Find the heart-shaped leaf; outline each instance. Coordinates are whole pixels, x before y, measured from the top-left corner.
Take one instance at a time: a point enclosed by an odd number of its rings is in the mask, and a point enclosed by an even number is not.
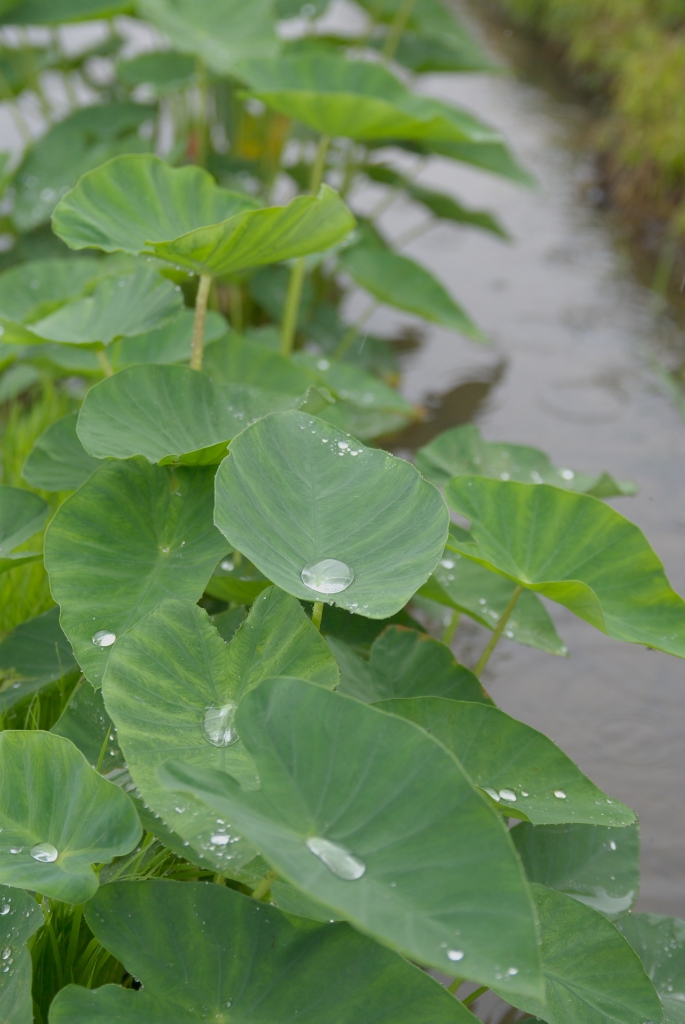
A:
[[[347,918],[355,926],[419,962],[446,972],[454,968],[461,976],[489,984],[495,982],[502,964],[518,968],[506,977],[510,990],[541,994],[534,916],[523,872],[497,816],[475,790],[456,760],[438,743],[411,724],[352,699],[296,679],[269,679],[244,697],[236,715],[237,731],[256,762],[262,788],[247,793],[229,775],[173,760],[159,772],[166,785],[201,798],[249,838],[285,880]]]
[[[367,229],[357,243],[342,251],[339,257],[340,268],[349,274],[356,283],[371,293],[378,301],[420,316],[427,320],[455,330],[481,343],[488,340],[450,295],[442,284],[425,268],[388,247],[375,232]]]
[[[685,920],[657,915],[632,913],[623,917],[616,925],[639,956],[660,997],[664,1011],[664,1024],[683,1024],[685,1020]]]
[[[502,806],[503,813],[539,824],[575,822],[619,826],[631,824],[636,820],[633,812],[618,801],[607,798],[548,737],[527,725],[512,718],[498,708],[481,703],[470,703],[437,697],[418,697],[411,699],[383,701],[378,705],[381,709],[408,719],[423,728],[450,750],[463,766],[471,779]]]
[[[444,490],[450,505],[471,522],[470,532],[452,530],[447,547],[569,608],[572,612],[615,639],[642,644],[685,658],[685,602],[671,589],[661,564],[640,529],[599,500],[546,485],[530,485],[465,476],[451,481]]]
[[[22,476],[32,487],[47,491],[75,490],[82,485],[102,463],[100,459],[94,458],[86,452],[76,432],[77,414],[72,412],[54,423],[38,438],[22,469]]]
[[[420,595],[464,613],[490,630],[494,630],[517,588],[515,583],[448,549],[428,581],[419,591]],[[506,625],[504,635],[508,638],[558,656],[567,656],[568,649],[560,638],[542,601],[531,591],[523,591]]]
[[[276,408],[291,408],[298,401],[283,393],[266,391],[249,385],[217,385],[209,377],[183,366],[140,365],[128,368],[102,381],[89,391],[79,414],[77,431],[86,453],[99,459],[110,457],[124,459],[140,455],[152,462],[181,462],[192,465],[212,465],[225,457],[228,441],[248,425]]]
[[[172,471],[137,460],[106,463],[60,507],[46,534],[45,557],[52,593],[61,608],[61,623],[83,672],[93,684],[99,687],[114,640],[169,596],[198,601],[217,561],[226,550],[226,543],[211,522],[213,470],[179,468]]]
[[[42,339],[73,344],[86,344],[98,342],[108,346],[115,338],[140,334],[158,327],[178,315],[184,303],[180,287],[163,278],[152,267],[142,266],[133,274],[103,281],[96,288],[92,296],[70,303],[30,327],[31,332]]]
[[[343,924],[319,924],[283,914],[277,909],[222,886],[159,880],[105,885],[85,911],[88,924],[99,941],[142,983],[140,992],[111,985],[94,991],[71,985],[59,993],[50,1011],[50,1024],[112,1024],[124,1020],[129,1024],[155,1024],[179,1020],[192,1024],[209,1019],[221,1022],[234,1018],[258,1024],[285,1024],[295,1018],[303,1024],[325,1024],[334,1012],[335,1024],[411,1024],[421,1017],[435,1024],[468,1024],[471,1014],[440,985],[422,971]]]
[[[511,830],[510,834],[518,851],[529,879],[566,894],[611,918],[629,910],[637,898],[640,880],[639,867],[640,848],[638,822],[621,829],[588,824],[542,825],[535,826],[524,822]]]
[[[328,641],[341,669],[340,692],[368,703],[389,699],[419,696],[441,696],[464,701],[489,701],[475,675],[457,662],[449,648],[426,634],[400,626],[389,626],[373,643],[368,662],[359,656],[350,646],[332,636]]]
[[[0,944],[3,950],[3,968],[0,972],[0,1016],[5,1024],[33,1024],[34,1019],[31,993],[32,965],[30,953],[26,948],[27,941],[44,923],[44,916],[37,902],[29,893],[0,885]]]
[[[119,370],[133,365],[148,364],[170,364],[186,362],[190,360],[194,317],[194,310],[184,308],[177,316],[159,328],[133,337],[123,338],[113,344],[107,354],[114,369]],[[204,341],[205,353],[212,344],[227,333],[227,323],[224,317],[210,309],[206,314]]]
[[[97,247],[109,252],[118,250],[136,255],[145,252],[198,273],[221,277],[253,266],[280,261],[327,249],[349,234],[354,225],[354,217],[334,190],[324,185],[317,196],[298,196],[286,206],[261,209],[253,197],[218,188],[209,174],[197,167],[172,168],[158,157],[130,156],[113,160],[81,178],[77,186],[60,201],[53,218],[53,230],[72,248]]]
[[[239,75],[248,83],[252,94],[273,109],[302,122],[322,134],[366,140],[394,139],[490,142],[500,141],[499,134],[465,112],[446,103],[413,93],[388,71],[379,65],[366,61],[353,61],[331,53],[326,55],[308,55],[242,62]]]
[[[547,455],[538,449],[519,445],[485,441],[475,425],[468,424],[443,432],[416,453],[416,465],[426,478],[439,485],[445,485],[452,477],[473,475],[504,480],[512,480],[524,483],[546,483],[558,487],[603,498],[636,493],[636,485],[629,481],[616,482],[607,472],[593,476],[554,466]]]
[[[566,895],[536,884],[532,888],[535,896],[542,937],[541,954],[543,971],[546,982],[546,999],[517,995],[512,999],[504,985],[492,986],[498,994],[534,1016],[554,1024],[642,1024],[646,1021],[659,1022],[663,1019],[658,996],[638,957],[614,926],[600,914]]]
[[[126,14],[132,11],[133,3],[129,0],[22,0],[18,4],[15,0],[10,11],[2,17],[2,22],[14,24],[58,25],[64,23],[113,17],[118,14]]]
[[[250,17],[245,17],[245,8],[241,0],[222,0],[199,7],[191,0],[137,0],[138,13],[163,31],[170,38],[175,50],[196,56],[220,76],[233,72],[237,63],[247,58],[266,58],[276,55],[280,47],[276,33],[273,0],[251,0]]]
[[[91,865],[105,863],[132,850],[140,838],[141,828],[134,807],[124,792],[98,775],[72,743],[51,733],[35,731],[3,731],[0,735],[0,882],[12,886],[31,889],[61,901],[81,904],[92,897],[98,888],[98,878]]]
[[[441,555],[448,524],[447,510],[436,488],[425,482],[411,465],[380,450],[369,449],[326,423],[298,411],[270,415],[247,429],[233,441],[229,458],[220,466],[216,481],[216,523],[233,546],[244,554],[274,583],[300,599],[332,602],[371,618],[385,618],[400,610],[428,576]]]
[[[59,609],[55,607],[49,611],[16,627],[0,644],[0,672],[6,677],[0,692],[0,711],[5,711],[32,693],[74,672],[78,667],[69,644],[59,624]]]

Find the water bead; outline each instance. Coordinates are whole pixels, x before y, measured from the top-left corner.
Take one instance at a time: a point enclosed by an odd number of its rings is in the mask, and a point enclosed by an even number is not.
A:
[[[574,479],[575,475],[574,471],[567,469],[563,469],[560,473],[561,477],[565,480],[569,480],[569,481]]]
[[[514,976],[519,973],[518,968],[514,967],[509,967],[507,970],[506,974],[510,976]]]
[[[227,572],[233,571],[234,567],[234,563],[230,559],[226,558],[226,559],[222,560],[220,564],[221,569]]]
[[[449,569],[453,569],[456,563],[451,559],[447,558],[443,558],[440,562],[440,565],[444,568]]]
[[[213,845],[222,846],[227,845],[230,841],[230,835],[224,834],[218,834],[211,836],[210,840]]]
[[[448,950],[447,955],[448,959],[454,962],[462,960],[465,955],[463,951],[457,950]]]
[[[617,848],[616,842],[612,840],[611,842],[610,840],[609,846],[612,851],[615,851]]]
[[[304,567],[301,573],[302,582],[311,590],[324,594],[335,594],[346,590],[354,580],[354,571],[343,562],[336,559],[327,558]]]
[[[57,859],[59,855],[58,851],[51,843],[45,842],[33,846],[30,851],[30,856],[35,860],[41,863],[54,863]]]
[[[11,908],[8,903],[3,903],[0,907],[0,916],[5,916],[10,913]]]
[[[0,958],[4,961],[6,961],[10,959],[12,951],[10,947],[6,946],[2,950],[0,954]]]
[[[562,799],[566,799],[567,795],[565,791],[560,789],[554,791],[554,796],[557,798]]]
[[[9,850],[10,854],[15,854],[13,855],[19,854],[22,852],[23,848],[14,846],[9,848],[11,849]]]
[[[306,847],[325,864],[324,865],[337,877],[346,881],[352,881],[360,879],[365,873],[366,865],[346,850],[343,846],[321,837],[311,837],[306,840]]]
[[[235,714],[237,706],[234,702],[229,702],[221,707],[212,706],[206,709],[203,722],[203,733],[207,741],[215,747],[227,747],[238,741],[239,737],[235,727]]]
[[[499,791],[499,795],[502,800],[512,801],[516,801],[517,797],[515,792],[509,789],[502,789]]]
[[[495,790],[489,787],[482,787],[485,792],[494,800],[498,802],[500,801],[500,794]]]
[[[92,637],[92,644],[101,648],[106,648],[112,646],[117,639],[116,634],[109,630],[98,630]]]

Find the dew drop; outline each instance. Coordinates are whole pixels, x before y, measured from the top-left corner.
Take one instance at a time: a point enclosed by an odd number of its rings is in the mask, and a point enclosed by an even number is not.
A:
[[[450,961],[458,961],[462,960],[464,956],[464,952],[459,950],[454,950],[452,949],[447,951],[447,956]]]
[[[33,846],[30,851],[30,856],[35,860],[41,863],[52,863],[56,861],[59,855],[57,849],[50,843],[45,842]]]
[[[217,834],[212,836],[211,836],[210,840],[213,845],[222,846],[229,844],[231,839],[230,835],[222,834]]]
[[[229,702],[221,707],[212,706],[206,709],[203,722],[203,733],[207,741],[215,747],[226,747],[238,741],[239,737],[235,727],[235,714],[237,706],[234,702]]]
[[[512,801],[516,801],[517,797],[515,791],[508,789],[502,789],[499,791],[499,795],[502,800]]]
[[[447,558],[443,558],[440,562],[440,565],[444,568],[449,569],[453,569],[456,563],[451,559]]]
[[[9,904],[5,903],[0,906],[0,916],[5,916],[10,913],[11,908]]]
[[[514,967],[509,967],[506,973],[510,976],[514,976],[518,974],[519,972],[518,968]]]
[[[101,648],[106,648],[112,646],[117,639],[116,634],[109,630],[98,630],[92,637],[92,644]]]
[[[611,842],[610,840],[609,846],[612,851],[615,851],[617,848],[616,842],[612,840]]]
[[[523,797],[528,797],[529,795],[530,794],[526,791],[521,791]]]
[[[502,472],[500,475],[500,479],[504,481],[506,481],[510,480],[510,474],[507,472]]]
[[[19,854],[22,852],[23,848],[14,846],[9,848],[11,849],[9,850],[10,854]]]
[[[567,795],[565,791],[560,789],[554,791],[554,796],[560,799],[566,799]]]
[[[346,590],[354,580],[354,571],[342,561],[328,558],[312,564],[305,566],[301,573],[301,579],[308,588],[318,593],[333,594]]]
[[[484,792],[485,792],[494,800],[498,802],[500,801],[500,794],[495,790],[489,787],[483,787]]]
[[[306,847],[324,863],[327,868],[338,878],[348,881],[358,880],[365,874],[366,866],[363,862],[356,858],[340,845],[324,838],[318,837],[311,837],[306,840]]]
[[[6,946],[2,950],[0,954],[0,958],[4,961],[6,961],[10,959],[12,951],[10,947]]]

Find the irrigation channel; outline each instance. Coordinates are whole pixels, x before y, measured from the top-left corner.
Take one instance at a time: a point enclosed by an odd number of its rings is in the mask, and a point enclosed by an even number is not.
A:
[[[509,245],[479,232],[439,227],[407,244],[404,251],[426,264],[453,292],[492,340],[491,348],[480,347],[439,328],[427,332],[422,345],[405,358],[404,391],[411,400],[431,406],[435,420],[406,436],[407,447],[424,443],[437,431],[473,418],[487,438],[539,446],[558,464],[593,473],[604,470],[639,483],[638,496],[613,500],[614,506],[644,529],[678,592],[685,593],[685,423],[650,366],[650,354],[664,345],[663,319],[654,311],[654,295],[635,279],[627,254],[617,242],[611,220],[590,202],[591,160],[576,144],[587,113],[518,73],[506,58],[512,47],[507,29],[480,19],[478,2],[473,2],[466,17],[503,69],[501,76],[470,74],[425,76],[421,87],[426,93],[461,104],[501,130],[521,163],[535,175],[539,186],[529,191],[487,174],[435,159],[428,163],[417,180],[496,213],[513,238]],[[503,709],[551,736],[600,787],[637,809],[642,825],[643,880],[638,910],[685,916],[685,759],[682,755],[682,728],[685,717],[685,665],[667,655],[611,640],[556,605],[550,609],[571,656],[557,659],[504,639],[487,668],[485,684]],[[409,232],[424,217],[416,208],[397,200],[379,222],[390,238]],[[465,664],[473,664],[485,642],[485,630],[462,622],[453,645]],[[380,310],[369,322],[369,331],[386,334],[400,323],[394,315]],[[369,191],[355,198],[360,209],[372,210],[380,193]]]

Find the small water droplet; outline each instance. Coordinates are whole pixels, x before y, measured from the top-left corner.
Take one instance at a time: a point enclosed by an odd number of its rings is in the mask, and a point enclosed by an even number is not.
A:
[[[59,855],[57,849],[50,843],[45,842],[33,846],[30,851],[30,856],[35,860],[41,863],[52,863],[56,861]]]
[[[6,946],[1,950],[0,956],[3,961],[6,961],[10,959],[12,951],[10,947]]]
[[[559,789],[554,791],[554,796],[557,798],[562,799],[566,799],[567,795],[565,791]]]
[[[524,797],[528,797],[529,795],[530,794],[526,791],[521,791],[522,796]]]
[[[98,630],[92,637],[92,644],[101,648],[106,648],[112,646],[117,639],[116,634],[109,630]]]
[[[239,737],[235,727],[235,714],[237,706],[234,702],[229,702],[221,707],[212,706],[206,709],[203,722],[203,733],[209,743],[217,747],[226,747],[238,741]]]
[[[484,792],[485,792],[494,800],[498,802],[500,801],[500,797],[499,793],[495,790],[489,787],[483,787]]]
[[[344,451],[345,450],[349,449],[350,446],[348,442],[344,441],[339,441],[337,444],[338,448]]]
[[[506,481],[510,480],[510,474],[507,472],[502,472],[500,475],[500,479],[504,481]]]
[[[327,371],[330,367],[330,363],[325,359],[320,359],[317,363],[317,368],[321,371]]]
[[[537,471],[533,470],[530,474],[531,478],[534,483],[540,484],[544,481],[541,476]]]
[[[509,967],[507,970],[506,974],[510,976],[514,976],[519,973],[518,968],[514,967]]]
[[[447,569],[453,569],[456,563],[451,559],[447,558],[443,558],[440,562],[441,566]]]
[[[462,960],[465,955],[463,951],[459,950],[452,950],[447,951],[447,956],[450,961],[458,961]]]
[[[234,567],[234,563],[229,559],[223,559],[220,564],[221,569],[227,572],[233,571]]]
[[[223,846],[227,845],[230,841],[231,836],[224,834],[218,834],[211,836],[210,840],[213,845]]]
[[[9,850],[10,854],[19,854],[22,852],[23,848],[14,846],[9,848],[11,849]]]
[[[356,858],[340,845],[324,838],[318,837],[311,837],[306,840],[306,847],[324,863],[327,868],[338,878],[348,881],[358,880],[365,874],[366,866],[363,862]]]
[[[8,903],[3,903],[0,907],[0,916],[5,916],[10,913],[11,908]]]
[[[502,789],[499,791],[499,795],[502,800],[512,801],[516,801],[517,797],[515,791],[508,789]]]
[[[170,547],[168,546],[163,546],[161,549],[162,553],[167,554],[170,552]]]
[[[560,473],[561,477],[565,480],[570,480],[574,479],[575,475],[574,471],[567,469],[563,469]]]
[[[343,562],[335,559],[328,558],[306,566],[301,573],[301,579],[308,588],[318,593],[333,594],[346,590],[354,580],[354,571]]]
[[[611,840],[609,844],[610,849],[614,852],[617,848],[617,846],[615,841]]]

